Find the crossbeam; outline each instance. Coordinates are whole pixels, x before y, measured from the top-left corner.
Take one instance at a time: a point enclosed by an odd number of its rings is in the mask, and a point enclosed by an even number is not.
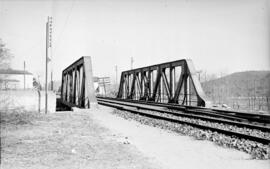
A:
[[[119,89],[118,93],[117,98],[137,100],[141,100],[158,102],[169,103],[174,103],[184,105],[201,106],[205,108],[207,101],[205,94],[198,79],[192,60],[186,59],[154,65],[131,70],[126,71],[122,72],[121,76]]]
[[[61,102],[70,107],[90,108],[92,104],[96,104],[97,103],[94,91],[93,77],[92,72],[92,68],[91,57],[87,56],[84,56],[79,59],[63,70],[62,75],[61,96]]]

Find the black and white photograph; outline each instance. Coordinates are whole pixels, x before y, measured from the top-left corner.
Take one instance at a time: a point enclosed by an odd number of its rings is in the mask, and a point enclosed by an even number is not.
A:
[[[270,0],[0,0],[0,169],[7,169],[270,169]]]

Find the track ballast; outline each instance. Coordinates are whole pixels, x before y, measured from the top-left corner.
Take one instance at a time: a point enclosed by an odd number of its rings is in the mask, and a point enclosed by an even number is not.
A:
[[[164,109],[165,106],[156,105],[152,104],[142,104],[135,101],[135,102],[117,99],[111,98],[106,98],[98,97],[98,103],[106,106],[113,107],[121,111],[125,111],[134,114],[142,116],[142,118],[146,118],[164,121],[170,123],[185,125],[191,126],[205,131],[209,131],[222,134],[233,138],[242,139],[253,142],[261,144],[267,147],[270,142],[270,128],[262,124],[254,124],[252,120],[252,122],[245,120],[238,121],[238,117],[234,118],[231,114],[232,119],[225,118],[222,116],[212,116],[209,113],[205,114],[198,114],[182,111],[172,109],[167,107]],[[258,157],[261,159],[269,159],[269,154],[263,157]]]

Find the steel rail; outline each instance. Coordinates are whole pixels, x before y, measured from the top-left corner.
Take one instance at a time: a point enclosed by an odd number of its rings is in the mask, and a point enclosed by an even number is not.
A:
[[[247,128],[260,130],[266,132],[270,132],[270,128],[265,126],[256,125],[243,122],[239,122],[228,120],[217,118],[209,117],[198,115],[184,113],[178,112],[171,112],[167,110],[161,109],[151,107],[146,107],[138,104],[121,102],[122,101],[117,101],[109,100],[98,98],[98,102],[101,101],[110,103],[114,103],[120,105],[126,106],[135,107],[138,109],[146,110],[155,111],[162,113],[163,113],[180,117],[184,117],[196,119],[199,119],[212,122],[228,124],[229,125],[234,125],[238,127],[243,127]]]
[[[235,117],[219,114],[217,114],[209,112],[204,112],[196,110],[193,110],[187,109],[183,107],[179,107],[175,108],[168,105],[161,105],[158,103],[152,103],[146,102],[134,101],[136,102],[129,100],[117,99],[111,98],[107,98],[105,99],[121,101],[129,103],[140,104],[152,106],[168,108],[168,109],[173,110],[188,112],[190,114],[198,115],[199,114],[214,117],[227,119],[231,120],[242,121],[247,121],[246,119],[242,118]],[[102,98],[97,98],[100,99]]]
[[[155,106],[164,107],[173,110],[183,111],[195,114],[195,113],[198,114],[198,113],[203,115],[207,115],[209,116],[223,118],[233,120],[242,121],[246,121],[246,119],[235,117],[219,114],[217,114],[209,112],[197,112],[197,110],[187,109],[186,107],[182,106],[177,106],[170,104],[157,103],[153,102],[149,102],[134,100],[123,99],[113,98],[107,98],[105,99],[117,100],[125,102],[137,103],[142,104]]]
[[[268,139],[255,136],[248,135],[241,133],[231,131],[227,130],[221,129],[216,128],[202,125],[184,121],[178,119],[174,119],[166,117],[156,115],[147,113],[134,109],[130,108],[126,108],[122,106],[120,106],[115,103],[110,103],[106,102],[98,101],[98,104],[115,108],[123,111],[127,111],[132,113],[141,115],[147,117],[162,120],[174,123],[180,124],[184,124],[192,126],[198,128],[206,130],[209,130],[220,133],[230,136],[234,136],[236,137],[245,139],[258,142],[264,144],[269,144],[270,142],[270,140]]]
[[[196,114],[208,115],[214,117],[219,117],[232,120],[243,121],[248,121],[253,122],[270,124],[270,115],[265,115],[260,114],[248,113],[232,111],[215,109],[201,107],[191,106],[186,106],[168,103],[159,103],[148,101],[141,101],[137,100],[123,99],[107,97],[98,97],[96,98],[115,100],[120,100],[118,101],[137,103],[148,105],[158,106],[167,108],[172,110],[176,110],[183,111],[191,113]]]

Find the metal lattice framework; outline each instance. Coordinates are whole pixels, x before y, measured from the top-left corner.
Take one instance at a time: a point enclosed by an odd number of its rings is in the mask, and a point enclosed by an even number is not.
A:
[[[174,103],[184,105],[201,106],[206,107],[206,97],[203,91],[200,83],[197,77],[195,69],[191,60],[185,60],[181,60],[154,65],[122,72],[121,77],[119,89],[118,93],[117,98],[150,101],[168,103]]]
[[[65,69],[62,73],[61,97],[61,102],[70,107],[75,107],[73,106],[84,108],[90,108],[91,104],[95,104],[97,103],[94,91],[93,79],[92,70],[91,57],[87,56],[83,56]]]

